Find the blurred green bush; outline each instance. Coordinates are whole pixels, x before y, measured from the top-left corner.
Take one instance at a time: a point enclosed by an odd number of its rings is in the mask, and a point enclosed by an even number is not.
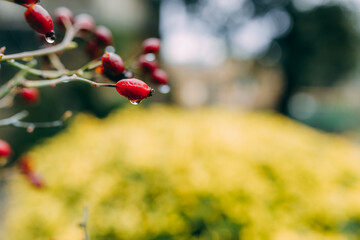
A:
[[[79,115],[69,129],[29,153],[35,160],[38,171],[43,174],[47,187],[43,190],[37,190],[31,187],[21,175],[15,173],[9,181],[7,201],[3,227],[3,239],[16,240],[38,240],[43,239],[70,240],[83,239],[82,230],[76,226],[81,220],[84,205],[90,205],[89,231],[93,240],[124,239],[277,239],[281,240],[304,239],[360,239],[360,149],[345,139],[313,130],[274,113],[234,112],[222,109],[183,110],[168,107],[156,106],[149,109],[134,107],[118,111],[103,121],[87,115]]]

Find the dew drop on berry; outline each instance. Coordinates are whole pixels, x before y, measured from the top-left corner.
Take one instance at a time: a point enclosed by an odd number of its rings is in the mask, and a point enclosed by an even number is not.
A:
[[[52,44],[54,43],[56,39],[55,33],[56,32],[52,31],[46,34],[45,35],[45,39],[47,43]]]
[[[139,100],[130,100],[130,103],[134,105],[138,105],[142,102]]]
[[[109,45],[109,47],[108,45],[105,49],[105,52],[111,53],[115,53],[116,50],[114,46]]]
[[[158,91],[163,94],[168,94],[171,90],[170,86],[168,85],[161,85],[158,87]]]
[[[53,44],[55,41],[55,39],[51,37],[45,37],[46,42],[50,44]]]

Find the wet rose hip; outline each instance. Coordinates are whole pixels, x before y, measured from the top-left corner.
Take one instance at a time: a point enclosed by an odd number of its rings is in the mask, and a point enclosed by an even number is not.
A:
[[[112,79],[113,80],[118,77],[120,78],[125,69],[125,66],[123,61],[121,57],[115,53],[113,53],[105,52],[103,56],[102,57],[102,67],[103,65],[105,75]]]
[[[10,145],[5,141],[0,139],[0,157],[8,157],[11,153],[12,151]]]
[[[103,26],[98,26],[97,28],[96,26],[95,33],[94,31],[96,41],[99,45],[100,46],[105,47],[112,44],[113,40],[112,34],[110,30],[107,27]]]
[[[120,95],[121,95],[127,98],[134,104],[138,104],[139,103],[144,99],[151,96],[153,91],[146,83],[138,79],[133,78],[131,79],[121,80],[116,83],[116,89]]]
[[[158,64],[156,60],[154,59],[149,59],[149,54],[148,54],[144,55],[141,55],[138,60],[139,64],[140,67],[145,71],[152,72],[158,68]],[[154,55],[152,54],[150,54],[150,55]]]
[[[59,26],[64,28],[66,22],[73,23],[74,21],[72,11],[65,7],[60,7],[55,10],[55,20],[56,22]]]
[[[36,88],[23,88],[20,92],[21,97],[27,102],[30,103],[36,103],[39,99],[39,90]]]
[[[143,51],[145,53],[155,53],[155,54],[159,52],[161,44],[160,39],[156,38],[149,38],[145,40],[142,45]]]
[[[100,57],[103,52],[103,49],[101,49],[96,41],[93,40],[93,41],[88,42],[85,47],[85,49],[90,58],[96,58]]]
[[[75,17],[74,24],[75,27],[82,30],[86,32],[91,32],[94,30],[95,26],[95,22],[93,18],[89,15],[84,13],[83,14],[79,14],[79,15]]]
[[[24,14],[26,21],[32,29],[41,34],[44,34],[46,37],[50,39],[55,40],[55,34],[53,30],[53,22],[49,13],[43,7],[38,4],[33,4],[26,10]]]
[[[166,72],[164,70],[160,69],[156,69],[156,70],[152,72],[151,77],[152,75],[152,80],[156,83],[160,85],[164,85],[168,83],[168,76]]]

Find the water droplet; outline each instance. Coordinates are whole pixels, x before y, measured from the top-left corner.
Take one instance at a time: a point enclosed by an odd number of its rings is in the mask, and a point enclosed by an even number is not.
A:
[[[141,103],[141,100],[130,100],[130,103],[134,105],[137,105]]]
[[[105,49],[105,52],[114,53],[115,53],[116,50],[114,46],[109,45],[109,47],[108,45]]]
[[[56,32],[52,31],[49,33],[45,34],[45,39],[47,43],[52,44],[54,43],[56,39],[55,34],[55,33]]]
[[[35,129],[35,125],[32,124],[27,127],[27,132],[29,133],[33,133]]]
[[[155,54],[151,53],[149,53],[145,55],[145,59],[148,61],[155,61],[156,59],[156,58]]]
[[[163,94],[168,94],[171,90],[170,86],[168,85],[161,85],[158,87],[158,91]]]
[[[55,39],[51,37],[45,37],[46,42],[50,44],[54,43],[55,41]]]

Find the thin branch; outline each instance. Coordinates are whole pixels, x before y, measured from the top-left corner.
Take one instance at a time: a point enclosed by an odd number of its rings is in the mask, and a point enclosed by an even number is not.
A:
[[[48,56],[51,63],[54,67],[55,68],[59,71],[62,72],[66,72],[66,68],[61,61],[58,55],[54,53],[50,54],[48,55],[50,56]]]
[[[102,64],[101,61],[97,60],[92,61],[88,63],[82,67],[76,70],[72,70],[72,71],[65,69],[65,68],[61,70],[43,70],[35,69],[24,64],[17,62],[13,60],[3,62],[7,64],[22,70],[24,70],[33,75],[43,78],[53,79],[54,78],[58,78],[64,75],[71,75],[76,74],[82,76],[83,76],[84,72],[89,71],[94,69]],[[60,61],[59,59],[60,64],[62,64]],[[51,55],[48,56],[51,57]]]
[[[83,228],[84,234],[84,240],[90,240],[90,237],[88,231],[88,220],[89,212],[89,208],[87,205],[84,209],[82,222],[78,225],[82,228]]]
[[[63,126],[65,120],[66,120],[72,115],[68,111],[64,113],[60,120],[53,121],[47,122],[30,122],[20,121],[23,119],[28,116],[28,112],[24,110],[8,118],[0,120],[0,127],[11,126],[22,128],[26,128],[28,132],[32,132],[37,128],[47,128],[58,127]]]
[[[72,49],[77,47],[77,44],[72,42],[73,39],[77,31],[71,24],[67,24],[66,28],[67,30],[65,36],[63,40],[60,44],[50,47],[42,49],[14,54],[6,55],[0,54],[0,62],[2,61],[6,61],[14,59],[31,59],[38,56],[48,55],[52,53],[60,52],[65,50]]]
[[[17,93],[18,92],[14,90],[16,89],[14,89],[10,91],[4,98],[0,99],[0,109],[12,107],[10,106],[13,106],[14,102],[14,98]]]
[[[5,63],[12,66],[25,71],[33,75],[38,76],[44,78],[57,78],[63,75],[69,74],[69,71],[65,70],[63,71],[47,70],[43,70],[35,69],[26,65],[20,63],[13,60],[8,60],[10,61],[3,62]]]
[[[114,84],[102,83],[98,83],[94,81],[84,78],[78,76],[74,74],[75,75],[69,76],[65,76],[65,75],[61,77],[56,79],[44,80],[27,80],[23,81],[21,85],[26,88],[38,88],[50,86],[54,87],[55,86],[59,84],[73,82],[77,81],[86,83],[94,87],[116,87],[116,85]]]
[[[0,87],[0,99],[4,98],[11,90],[17,86],[18,86],[25,80],[24,76],[28,73],[27,72],[26,70],[21,70],[23,71],[18,72],[14,77],[5,84],[4,85]],[[29,62],[26,66],[31,68],[32,67],[36,64],[36,60]]]
[[[1,119],[0,122],[0,127],[11,125],[15,123],[20,121],[22,119],[28,116],[28,112],[24,110],[25,111],[22,111],[10,117],[5,119]]]

